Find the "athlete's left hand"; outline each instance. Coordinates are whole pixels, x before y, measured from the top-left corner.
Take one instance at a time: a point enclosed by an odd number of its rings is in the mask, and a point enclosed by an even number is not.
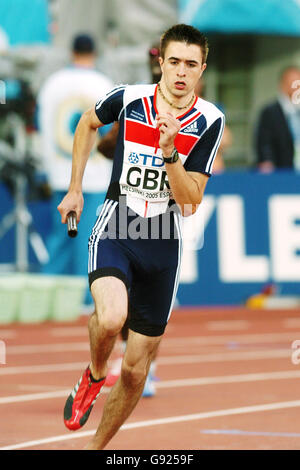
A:
[[[174,147],[174,141],[180,129],[181,125],[180,121],[174,117],[171,113],[164,113],[157,115],[157,126],[159,130],[160,134],[159,145],[162,151],[164,156],[167,157],[171,154]]]

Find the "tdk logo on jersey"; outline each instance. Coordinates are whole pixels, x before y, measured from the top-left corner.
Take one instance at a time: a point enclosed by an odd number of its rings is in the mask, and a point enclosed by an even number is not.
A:
[[[128,161],[133,164],[135,164],[139,163],[139,157],[137,153],[131,152],[128,158]]]
[[[134,152],[131,152],[128,157],[128,159],[129,163],[134,164],[138,164],[138,163],[142,165],[156,167],[162,167],[164,166],[164,162],[162,157],[145,154],[138,154]]]
[[[197,133],[198,131],[198,127],[197,122],[194,122],[188,126],[184,129],[183,130],[184,133]]]
[[[170,189],[167,177],[167,173],[164,169],[164,162],[161,156],[130,152],[127,161],[131,164],[129,168],[127,162],[127,168],[123,178],[123,184],[126,180],[126,186],[144,191],[164,191]],[[154,197],[153,195],[148,197]]]

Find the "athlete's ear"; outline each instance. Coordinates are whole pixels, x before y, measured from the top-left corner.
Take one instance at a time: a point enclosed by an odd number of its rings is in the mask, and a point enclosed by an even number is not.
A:
[[[158,58],[160,67],[162,68],[163,62],[164,64],[164,60],[161,56]]]
[[[203,65],[202,63],[201,71],[202,69],[201,73],[201,77],[202,75],[202,74],[205,70],[207,68],[207,64],[205,63]]]

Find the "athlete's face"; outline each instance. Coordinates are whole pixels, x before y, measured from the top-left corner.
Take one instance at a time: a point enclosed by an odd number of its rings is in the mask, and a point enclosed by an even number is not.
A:
[[[179,98],[193,92],[198,81],[207,65],[202,63],[202,52],[200,46],[193,44],[188,44],[184,42],[171,41],[166,47],[164,59],[160,57],[160,62],[163,80],[169,92]]]

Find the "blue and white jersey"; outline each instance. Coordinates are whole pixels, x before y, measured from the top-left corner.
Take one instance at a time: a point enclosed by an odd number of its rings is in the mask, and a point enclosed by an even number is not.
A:
[[[151,217],[165,213],[172,195],[159,143],[160,134],[156,124],[157,106],[156,108],[157,84],[151,85],[130,85],[116,87],[96,103],[95,111],[100,121],[104,124],[108,124],[114,121],[119,121],[120,129],[114,159],[111,181],[106,197],[111,200],[118,200],[120,195],[126,195],[126,205],[142,217]],[[182,163],[186,171],[200,172],[210,176],[212,172],[213,164],[222,137],[224,126],[224,115],[215,105],[197,97],[191,107],[183,114],[177,118],[181,123],[181,128],[175,140],[175,145]]]

